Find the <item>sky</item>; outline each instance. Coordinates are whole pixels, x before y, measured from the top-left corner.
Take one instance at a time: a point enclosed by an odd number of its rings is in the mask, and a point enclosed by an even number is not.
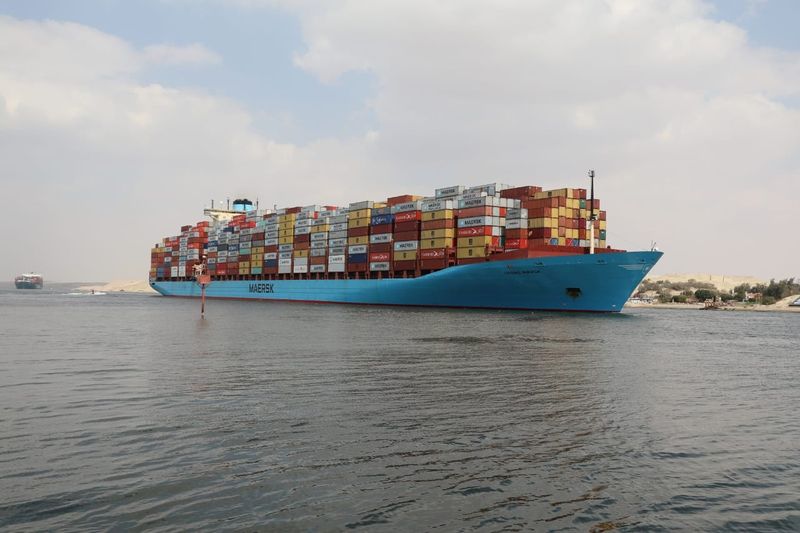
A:
[[[147,277],[151,246],[185,224],[198,222],[211,199],[257,198],[262,206],[339,204],[403,194],[432,194],[436,187],[493,182],[549,187],[588,187],[587,170],[596,170],[596,192],[608,214],[608,244],[625,249],[649,249],[654,242],[666,254],[653,273],[703,272],[771,278],[800,277],[800,248],[797,233],[800,191],[800,7],[794,0],[438,0],[296,0],[0,0],[0,222],[5,231],[0,280],[34,269],[53,281],[99,281]]]

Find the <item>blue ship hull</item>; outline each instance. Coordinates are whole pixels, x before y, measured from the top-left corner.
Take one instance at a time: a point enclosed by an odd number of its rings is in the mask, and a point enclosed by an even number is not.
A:
[[[530,310],[607,312],[619,312],[640,282],[662,255],[659,251],[648,251],[515,259],[456,266],[415,278],[358,279],[340,280],[271,280],[213,281],[206,289],[207,298],[222,298],[330,303]],[[164,296],[199,297],[202,289],[194,281],[151,281],[151,286]]]

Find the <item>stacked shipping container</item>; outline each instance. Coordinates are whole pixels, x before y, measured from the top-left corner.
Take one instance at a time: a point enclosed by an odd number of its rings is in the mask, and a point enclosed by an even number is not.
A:
[[[384,203],[365,201],[350,204],[347,209],[316,205],[281,209],[275,213],[255,211],[234,215],[229,221],[212,226],[206,221],[182,227],[179,235],[165,238],[151,250],[151,279],[184,279],[193,277],[193,266],[205,261],[210,274],[217,278],[368,278],[417,276],[452,266],[502,258],[504,253],[546,250],[568,253],[565,247],[584,248],[589,246],[587,224],[592,215],[592,207],[584,189],[558,189],[546,191],[534,186],[510,188],[498,182],[466,189],[462,185],[437,189],[433,198],[406,195],[390,198]],[[599,209],[600,201],[595,199],[595,247],[606,248],[606,212]]]

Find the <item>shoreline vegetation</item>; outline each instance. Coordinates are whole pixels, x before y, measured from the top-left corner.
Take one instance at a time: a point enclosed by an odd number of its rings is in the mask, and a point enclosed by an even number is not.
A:
[[[626,307],[639,308],[645,307],[671,309],[709,309],[718,310],[800,312],[800,306],[791,306],[800,296],[800,283],[796,283],[794,278],[766,281],[748,276],[730,276],[703,274],[670,274],[650,277],[642,281],[630,300],[626,303]]]

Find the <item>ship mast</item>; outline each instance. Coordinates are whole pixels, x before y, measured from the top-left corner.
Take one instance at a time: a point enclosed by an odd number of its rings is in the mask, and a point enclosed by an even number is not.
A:
[[[588,174],[590,179],[590,208],[591,210],[588,225],[589,223],[589,239],[590,241],[589,250],[590,255],[595,253],[594,229],[595,215],[594,181],[595,174],[594,170],[589,170]]]

